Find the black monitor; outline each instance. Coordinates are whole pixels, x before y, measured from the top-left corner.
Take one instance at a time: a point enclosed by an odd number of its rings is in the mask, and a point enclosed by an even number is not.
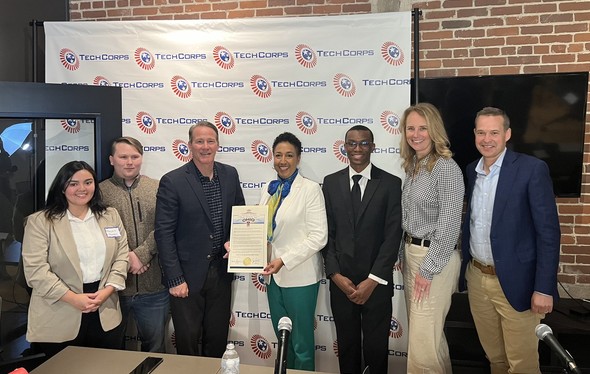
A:
[[[422,78],[419,82],[419,101],[432,103],[439,109],[448,132],[455,159],[464,172],[468,163],[480,157],[474,143],[474,120],[477,112],[487,105],[503,109],[510,118],[512,135],[508,143],[510,149],[538,157],[548,164],[553,182],[555,195],[559,197],[579,197],[581,192],[582,173],[587,100],[588,96],[588,72],[560,73],[462,77]]]

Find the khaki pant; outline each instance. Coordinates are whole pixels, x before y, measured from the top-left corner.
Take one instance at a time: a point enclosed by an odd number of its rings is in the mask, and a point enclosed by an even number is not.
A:
[[[522,312],[515,311],[507,300],[501,288],[497,276],[484,274],[470,263],[467,268],[466,275],[469,303],[481,344],[489,360],[492,374],[536,374],[540,373],[538,350],[538,340],[535,334],[535,328],[545,315],[533,313],[529,310]]]
[[[451,364],[447,342],[443,331],[445,320],[451,304],[452,296],[457,286],[460,268],[460,256],[458,251],[454,250],[449,261],[440,274],[435,275],[432,281],[428,298],[418,303],[412,301],[415,276],[419,272],[419,268],[428,249],[419,245],[405,244],[404,279],[404,289],[408,314],[409,329],[408,346],[407,373],[413,374],[420,373],[452,374]]]

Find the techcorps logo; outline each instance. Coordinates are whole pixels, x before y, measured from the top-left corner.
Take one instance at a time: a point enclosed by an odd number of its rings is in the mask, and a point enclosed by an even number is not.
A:
[[[304,44],[298,44],[295,49],[295,56],[299,64],[306,68],[312,68],[316,66],[317,62],[317,56],[314,50],[308,46]]]
[[[260,140],[256,140],[252,142],[251,149],[254,156],[257,160],[263,163],[267,163],[271,161],[272,155],[271,149],[270,148],[267,144]]]
[[[106,77],[102,76],[96,76],[93,81],[93,85],[102,86],[111,86],[111,83]]]
[[[290,121],[289,118],[283,118],[261,117],[236,117],[235,119],[237,124],[244,125],[288,125]]]
[[[253,284],[258,291],[262,292],[266,292],[266,286],[264,278],[264,275],[255,273],[251,275],[251,279]]]
[[[144,152],[166,152],[166,147],[161,145],[144,145],[143,148]]]
[[[389,336],[393,338],[400,338],[403,334],[403,329],[401,325],[398,320],[394,317],[392,316],[390,323],[390,327]]]
[[[177,139],[173,141],[172,147],[173,153],[177,159],[178,159],[183,162],[187,162],[192,159],[192,155],[190,149],[188,145],[185,141],[178,139]]]
[[[135,61],[139,67],[145,70],[150,70],[154,68],[155,64],[155,60],[152,54],[147,49],[143,48],[140,47],[135,50],[134,55]]]
[[[229,135],[233,134],[236,130],[236,125],[234,119],[228,114],[224,112],[217,112],[215,116],[214,123],[217,128],[223,133]]]
[[[342,49],[340,50],[318,50],[317,52],[320,57],[335,57],[339,58],[344,57],[369,57],[374,55],[374,50],[360,50]]]
[[[191,96],[192,91],[189,85],[187,80],[181,76],[177,75],[173,76],[170,82],[171,83],[171,87],[173,91],[178,97],[183,98],[187,98]]]
[[[242,146],[219,146],[217,152],[220,153],[244,153],[246,152],[246,148]]]
[[[354,83],[351,78],[344,74],[339,73],[334,76],[333,81],[334,86],[337,92],[341,95],[345,97],[349,97],[354,96],[356,92],[356,88]]]
[[[401,65],[404,61],[404,54],[400,47],[396,43],[390,42],[385,42],[381,48],[381,54],[386,62],[392,65],[397,66]]]
[[[46,145],[46,151],[49,152],[89,152],[90,150],[90,146],[86,145],[71,145],[63,144],[61,145]]]
[[[390,111],[383,111],[380,116],[380,122],[382,126],[385,130],[391,134],[400,134],[400,120],[398,116],[394,112]]]
[[[60,50],[59,57],[61,64],[67,69],[71,71],[77,70],[78,69],[80,65],[80,61],[78,56],[71,50],[66,48],[64,48]]]
[[[347,157],[347,153],[344,144],[346,143],[345,142],[341,140],[337,140],[333,145],[332,149],[337,159],[343,163],[348,164],[349,162],[348,158]]]
[[[66,119],[60,121],[62,128],[69,133],[74,134],[79,132],[81,128],[81,124],[80,120],[70,119]]]
[[[229,50],[222,46],[216,46],[213,51],[213,58],[217,65],[224,69],[232,69],[235,64],[234,58]]]
[[[297,113],[295,120],[297,126],[299,130],[308,135],[317,133],[317,123],[314,117],[310,115],[310,114],[306,112],[301,111]]]
[[[270,345],[266,339],[260,335],[256,334],[251,337],[250,341],[250,345],[255,355],[262,359],[267,359],[271,356],[272,352]]]
[[[318,117],[318,123],[325,125],[372,125],[374,121],[373,118],[363,117],[354,118],[354,117],[329,118],[323,117]]]
[[[148,134],[153,134],[156,130],[156,124],[153,117],[148,113],[142,111],[137,113],[136,118],[136,123],[140,130],[145,133]]]
[[[251,88],[256,95],[262,98],[267,98],[271,95],[272,91],[269,81],[265,78],[259,75],[253,75],[250,79],[250,84]]]

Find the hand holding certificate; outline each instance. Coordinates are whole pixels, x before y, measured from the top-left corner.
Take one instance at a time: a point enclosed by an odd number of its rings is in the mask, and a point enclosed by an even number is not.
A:
[[[264,269],[267,263],[267,233],[268,207],[264,205],[262,206],[234,206],[232,210],[230,236],[230,249],[228,263],[228,272],[235,273],[259,273]]]

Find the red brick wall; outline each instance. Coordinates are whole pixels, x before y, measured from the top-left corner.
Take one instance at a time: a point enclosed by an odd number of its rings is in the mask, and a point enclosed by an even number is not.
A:
[[[217,19],[276,16],[300,16],[338,14],[367,13],[371,12],[371,2],[367,0],[230,0],[110,0],[103,1],[82,0],[70,0],[70,20],[168,20],[191,19]]]
[[[421,76],[431,77],[442,76],[461,76],[584,71],[590,70],[590,1],[481,0],[448,0],[444,1],[415,1],[412,6],[422,9],[420,56]],[[590,192],[589,118],[587,115],[582,198],[557,199],[562,232],[561,247],[562,252],[559,279],[574,297],[590,297]]]
[[[547,72],[590,71],[590,1],[576,0],[571,1],[509,0],[450,0],[428,1],[388,0],[138,0],[110,0],[104,1],[70,0],[71,20],[93,20],[206,19],[278,16],[297,16],[363,13],[382,11],[409,10],[414,7],[422,9],[420,56],[421,77],[513,74]],[[562,236],[562,252],[559,278],[574,297],[590,297],[590,204],[590,153],[590,139],[587,135],[584,162],[584,174],[581,198],[558,199]],[[589,130],[587,119],[586,134]]]

